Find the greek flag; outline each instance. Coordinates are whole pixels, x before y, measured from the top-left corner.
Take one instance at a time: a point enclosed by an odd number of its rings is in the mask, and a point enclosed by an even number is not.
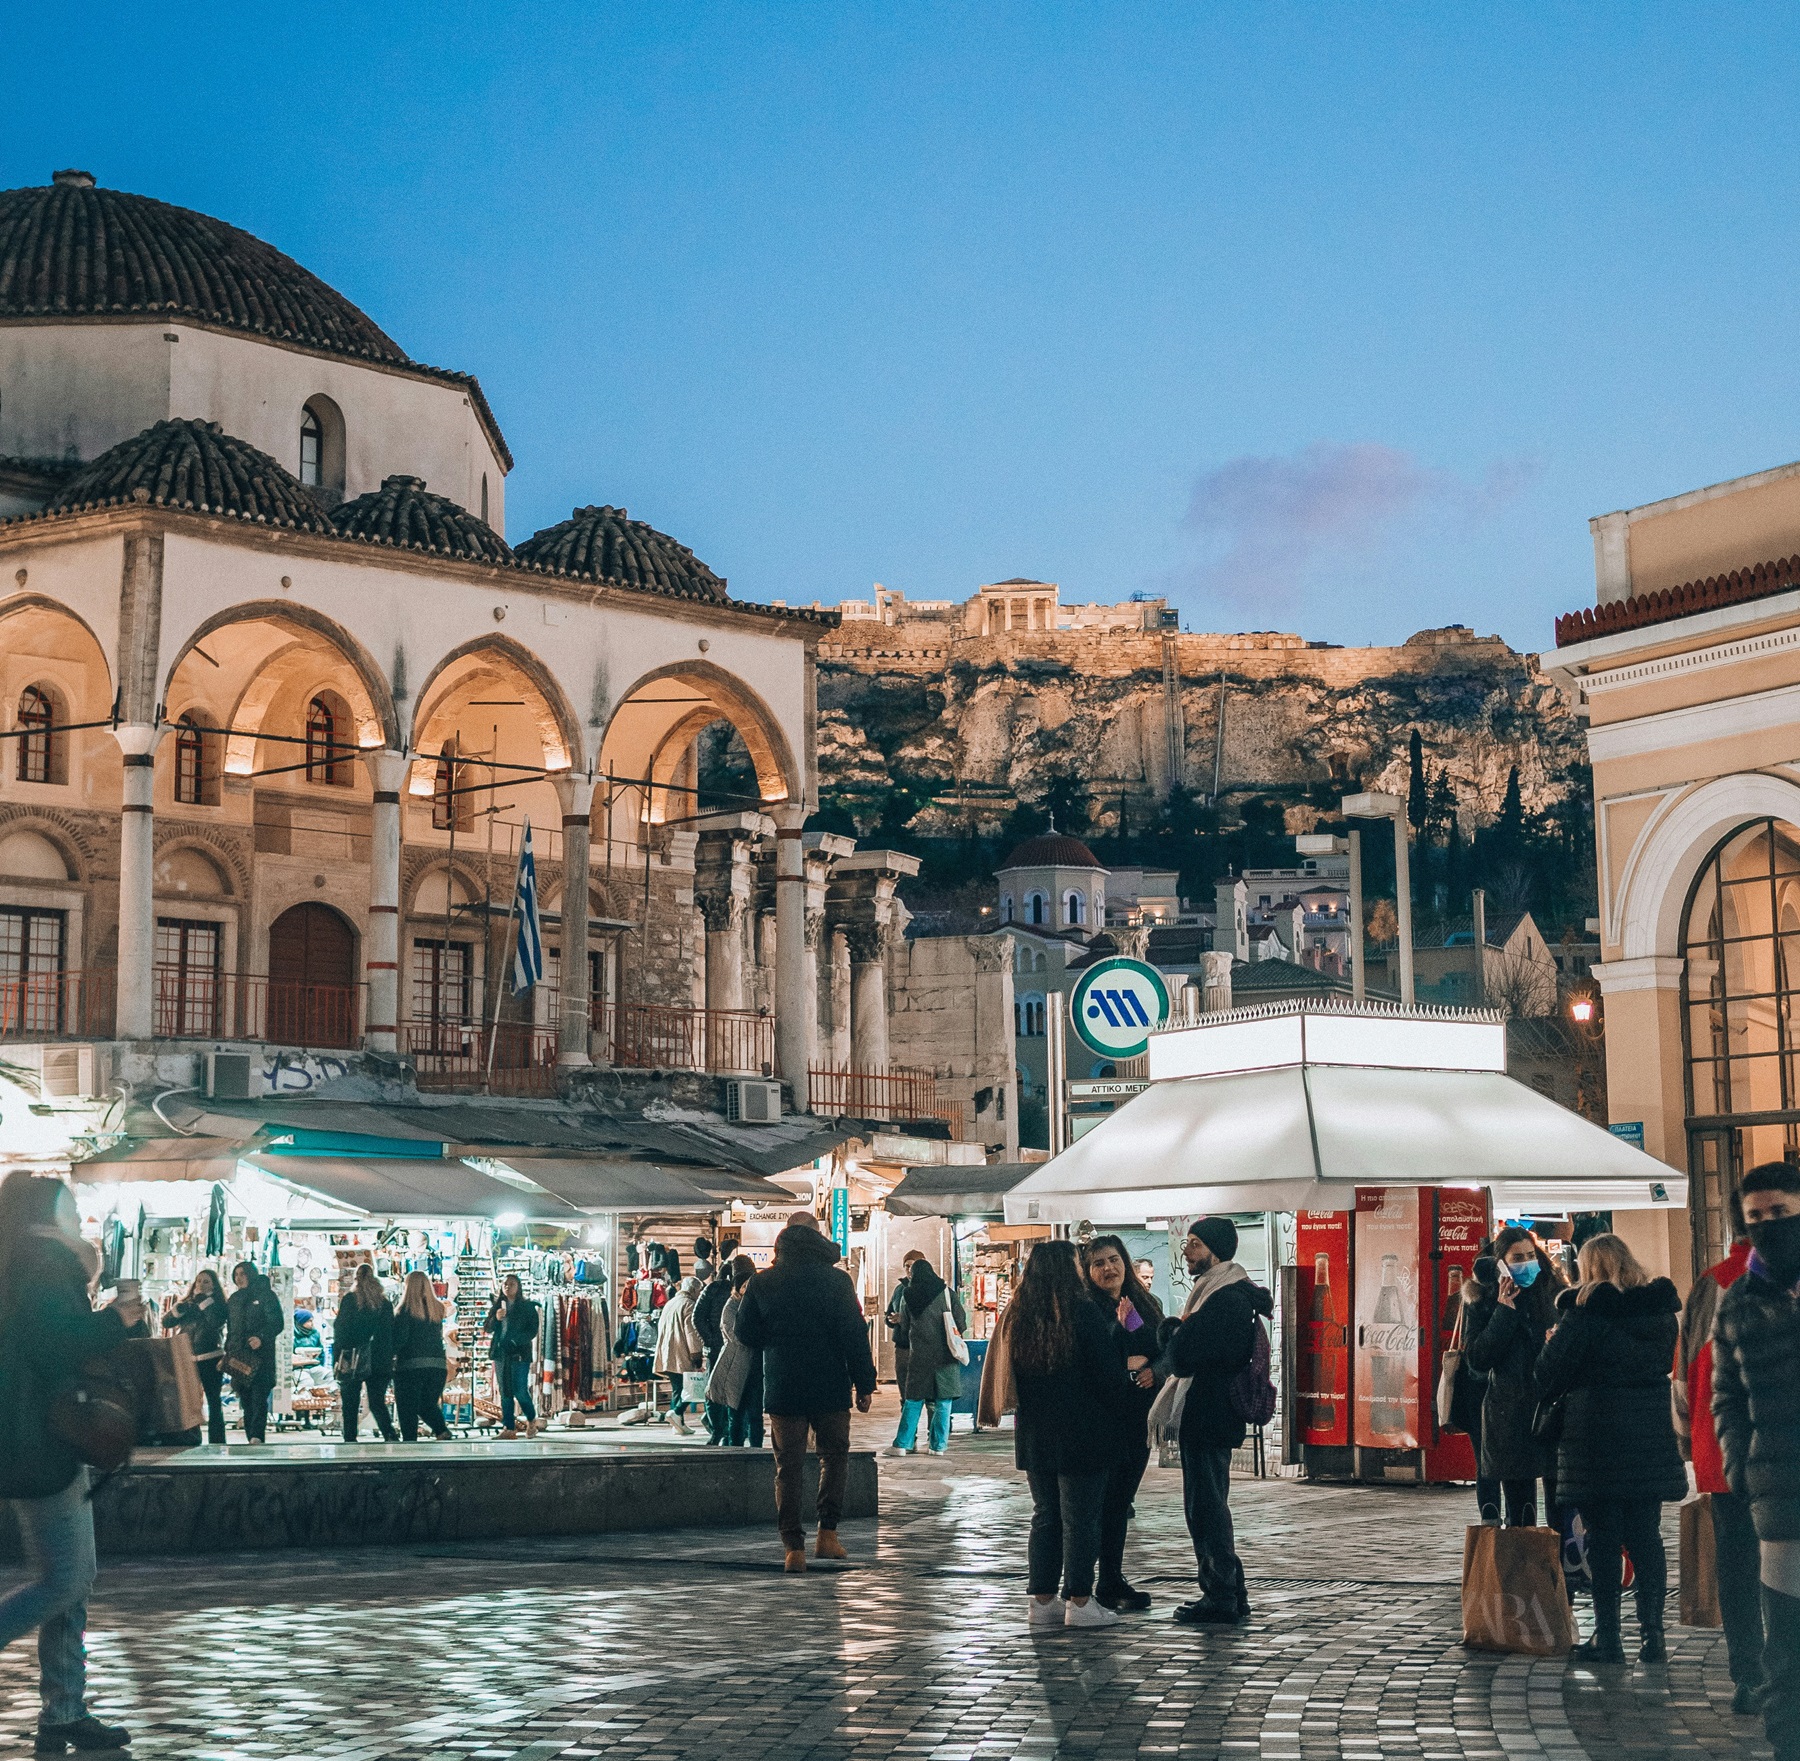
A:
[[[515,890],[515,906],[518,922],[511,989],[515,994],[528,990],[543,977],[544,962],[535,867],[530,824],[527,815],[524,825]]]

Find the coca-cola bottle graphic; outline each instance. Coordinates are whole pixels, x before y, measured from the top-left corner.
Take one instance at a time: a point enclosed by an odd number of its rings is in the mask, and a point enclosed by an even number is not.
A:
[[[1398,1435],[1406,1430],[1405,1393],[1405,1360],[1395,1350],[1405,1329],[1403,1298],[1399,1282],[1399,1255],[1386,1253],[1382,1258],[1381,1280],[1369,1333],[1371,1403],[1368,1421],[1373,1432],[1380,1435]]]
[[[1338,1324],[1330,1281],[1329,1254],[1319,1252],[1316,1256],[1309,1322],[1309,1352],[1312,1384],[1309,1417],[1309,1427],[1316,1430],[1331,1430],[1337,1423],[1338,1365]]]

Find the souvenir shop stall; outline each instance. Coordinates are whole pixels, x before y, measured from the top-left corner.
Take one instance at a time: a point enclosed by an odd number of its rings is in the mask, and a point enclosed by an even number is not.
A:
[[[1033,1162],[980,1166],[911,1168],[887,1198],[886,1207],[894,1221],[936,1219],[945,1236],[945,1250],[938,1253],[919,1243],[943,1276],[954,1277],[965,1304],[971,1341],[990,1339],[1006,1308],[1033,1243],[1052,1236],[1048,1223],[1009,1224],[1004,1219],[1005,1195],[1040,1165]]]
[[[1661,1210],[1686,1204],[1687,1181],[1669,1167],[1505,1074],[1505,1024],[1484,1012],[1294,1001],[1226,1012],[1149,1036],[1149,1087],[1055,1158],[1034,1168],[1004,1196],[1006,1221],[1070,1231],[1131,1225],[1180,1231],[1196,1215],[1223,1214],[1262,1224],[1260,1250],[1275,1293],[1283,1458],[1310,1476],[1424,1482],[1472,1478],[1475,1466],[1467,1438],[1437,1425],[1432,1395],[1454,1322],[1462,1275],[1496,1227],[1507,1220]]]

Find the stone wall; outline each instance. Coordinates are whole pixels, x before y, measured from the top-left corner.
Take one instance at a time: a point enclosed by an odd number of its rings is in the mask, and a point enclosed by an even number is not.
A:
[[[1014,1030],[1013,941],[1009,935],[924,937],[898,941],[889,951],[889,1052],[894,1065],[937,1073],[941,1092],[965,1104],[971,1139],[1004,1146],[1005,1160],[1016,1159],[1018,1146],[1017,1085]]]

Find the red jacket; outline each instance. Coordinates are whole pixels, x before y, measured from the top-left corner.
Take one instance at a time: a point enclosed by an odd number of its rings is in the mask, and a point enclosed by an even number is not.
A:
[[[1713,1361],[1712,1332],[1722,1293],[1744,1274],[1751,1244],[1738,1242],[1724,1261],[1708,1269],[1693,1284],[1683,1310],[1672,1389],[1675,1427],[1685,1457],[1693,1463],[1697,1490],[1704,1493],[1728,1492],[1720,1447],[1712,1415]]]

